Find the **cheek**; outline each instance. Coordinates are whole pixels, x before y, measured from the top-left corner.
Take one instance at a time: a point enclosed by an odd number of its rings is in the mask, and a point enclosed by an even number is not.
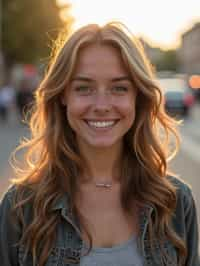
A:
[[[119,109],[123,117],[126,117],[128,119],[133,119],[135,116],[135,102],[136,101],[132,100],[131,101],[127,99],[125,100],[123,102],[123,100],[120,102],[118,106],[119,106]]]
[[[135,102],[133,101],[129,101],[127,102],[121,106],[121,114],[124,118],[124,130],[126,130],[126,131],[130,129],[133,125],[135,120]]]
[[[88,108],[88,104],[85,102],[78,99],[72,99],[74,100],[70,100],[67,105],[67,116],[69,121],[73,119],[77,119],[82,117],[87,110]]]
[[[66,114],[68,122],[71,128],[76,132],[77,130],[77,121],[80,121],[80,119],[82,111],[79,105],[72,104],[74,105],[69,104],[67,107]]]
[[[135,108],[130,108],[128,109],[127,110],[127,114],[126,112],[127,118],[127,123],[130,128],[133,124],[135,119]]]

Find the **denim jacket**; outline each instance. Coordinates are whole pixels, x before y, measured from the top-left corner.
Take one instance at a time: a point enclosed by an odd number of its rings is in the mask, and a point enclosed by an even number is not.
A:
[[[56,240],[54,244],[45,266],[76,266],[80,265],[80,257],[83,243],[80,234],[79,226],[78,222],[69,210],[69,201],[67,195],[65,195],[53,206],[52,211],[59,212],[62,218],[57,228]],[[172,226],[176,233],[186,242],[188,250],[188,254],[185,266],[200,266],[200,263],[198,253],[198,229],[196,209],[193,197],[190,188],[181,181],[173,177],[169,177],[177,189],[177,203],[176,210],[172,219]],[[33,266],[31,254],[24,256],[25,252],[24,247],[15,245],[19,240],[21,236],[21,229],[15,226],[11,217],[10,216],[10,212],[12,205],[12,199],[15,191],[14,187],[11,187],[2,199],[0,207],[0,266]],[[145,266],[159,266],[163,265],[168,266],[177,266],[177,251],[170,241],[166,239],[164,241],[164,253],[168,256],[161,256],[161,250],[157,241],[153,239],[154,255],[151,250],[147,232],[147,228],[150,216],[156,211],[154,207],[146,205],[140,213],[140,232],[138,240],[139,249],[143,257],[144,263]],[[32,214],[31,204],[27,204],[24,211],[26,225],[30,223]]]

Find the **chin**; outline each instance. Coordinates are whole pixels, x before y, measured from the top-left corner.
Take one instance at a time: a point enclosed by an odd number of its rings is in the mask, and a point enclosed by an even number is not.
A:
[[[88,145],[94,148],[101,149],[107,148],[105,149],[111,148],[115,146],[118,146],[119,144],[119,142],[107,141],[100,141],[98,142],[92,142],[88,143]]]

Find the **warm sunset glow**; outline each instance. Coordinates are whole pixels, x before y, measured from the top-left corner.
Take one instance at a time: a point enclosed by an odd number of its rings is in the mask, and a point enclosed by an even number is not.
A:
[[[187,1],[177,0],[162,1],[158,0],[149,1],[141,0],[137,1],[133,0],[132,1],[128,0],[119,1],[113,0],[103,0],[99,1],[91,0],[73,0],[69,1],[65,0],[58,0],[58,2],[63,3],[70,2],[72,5],[72,15],[76,18],[75,28],[76,28],[87,23],[94,23],[103,24],[107,21],[112,20],[119,20],[123,22],[131,29],[134,34],[139,35],[149,41],[155,46],[162,46],[162,48],[171,48],[179,45],[179,37],[187,28],[191,26],[193,22],[200,20],[200,0],[194,0]]]
[[[189,80],[189,83],[192,89],[200,89],[200,76],[198,75],[192,75]]]

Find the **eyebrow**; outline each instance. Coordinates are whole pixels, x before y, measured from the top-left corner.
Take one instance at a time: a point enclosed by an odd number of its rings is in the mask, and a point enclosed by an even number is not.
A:
[[[77,76],[71,79],[73,80],[70,81],[74,82],[72,81],[82,81],[91,82],[96,81],[88,77],[81,76]],[[123,81],[127,81],[132,82],[132,79],[128,76],[122,76],[120,77],[112,78],[111,81],[114,82]]]
[[[123,80],[128,81],[132,82],[132,79],[128,76],[124,76],[120,77],[114,78],[111,80],[114,82],[121,81],[125,81]]]

